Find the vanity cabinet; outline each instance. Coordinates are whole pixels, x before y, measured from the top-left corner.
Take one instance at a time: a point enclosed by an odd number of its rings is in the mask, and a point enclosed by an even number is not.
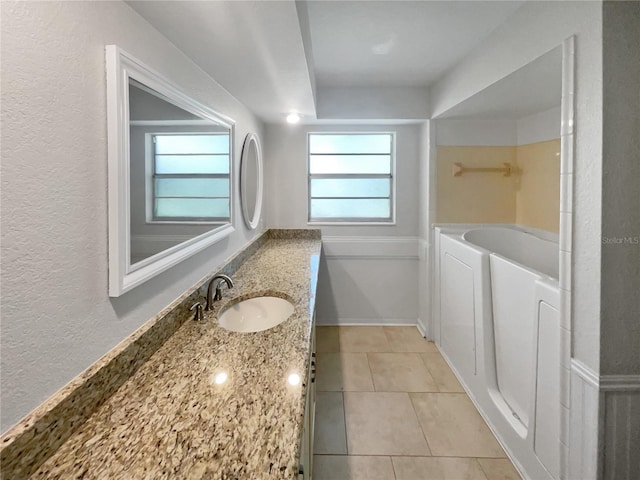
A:
[[[315,323],[315,314],[314,316],[311,337],[311,351],[307,374],[305,381],[307,386],[304,421],[301,442],[301,449],[298,480],[311,480],[313,469],[313,451],[315,412],[316,387],[315,383],[316,369],[316,346]]]

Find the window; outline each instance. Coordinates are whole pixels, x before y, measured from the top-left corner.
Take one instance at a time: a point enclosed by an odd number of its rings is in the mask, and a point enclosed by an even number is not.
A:
[[[189,133],[185,134],[152,134],[153,152],[153,221],[225,222],[230,220],[230,203],[229,198],[230,190],[229,159],[230,145],[228,133],[222,134],[212,134]]]
[[[309,222],[364,222],[387,223],[393,222],[393,189],[394,133],[356,133],[338,134],[310,133],[308,138],[309,152],[308,158],[309,174]]]

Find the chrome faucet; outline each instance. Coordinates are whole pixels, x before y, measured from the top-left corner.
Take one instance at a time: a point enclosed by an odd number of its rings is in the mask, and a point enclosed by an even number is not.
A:
[[[229,276],[222,274],[218,274],[213,277],[208,284],[205,310],[209,311],[213,309],[213,302],[218,301],[222,299],[222,295],[221,288],[223,282],[226,283],[228,289],[232,289],[234,285],[233,282]],[[220,280],[217,284],[215,288],[215,296],[213,296],[213,287],[216,280]]]

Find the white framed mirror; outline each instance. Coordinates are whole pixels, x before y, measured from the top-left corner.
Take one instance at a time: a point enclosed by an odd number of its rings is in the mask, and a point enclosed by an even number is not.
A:
[[[246,137],[243,146],[240,171],[240,191],[242,210],[244,221],[248,228],[252,230],[257,228],[260,220],[262,206],[263,180],[262,155],[259,139],[255,133],[249,133]]]
[[[210,245],[233,233],[233,145],[234,121],[189,97],[167,79],[115,45],[106,46],[109,191],[109,296],[119,296]]]

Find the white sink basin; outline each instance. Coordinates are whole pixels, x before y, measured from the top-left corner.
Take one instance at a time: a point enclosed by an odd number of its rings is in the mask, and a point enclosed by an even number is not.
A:
[[[260,296],[241,301],[231,306],[222,312],[218,318],[220,326],[228,330],[236,332],[257,332],[269,329],[278,325],[287,319],[294,312],[294,307],[292,303],[285,299],[271,296]]]

